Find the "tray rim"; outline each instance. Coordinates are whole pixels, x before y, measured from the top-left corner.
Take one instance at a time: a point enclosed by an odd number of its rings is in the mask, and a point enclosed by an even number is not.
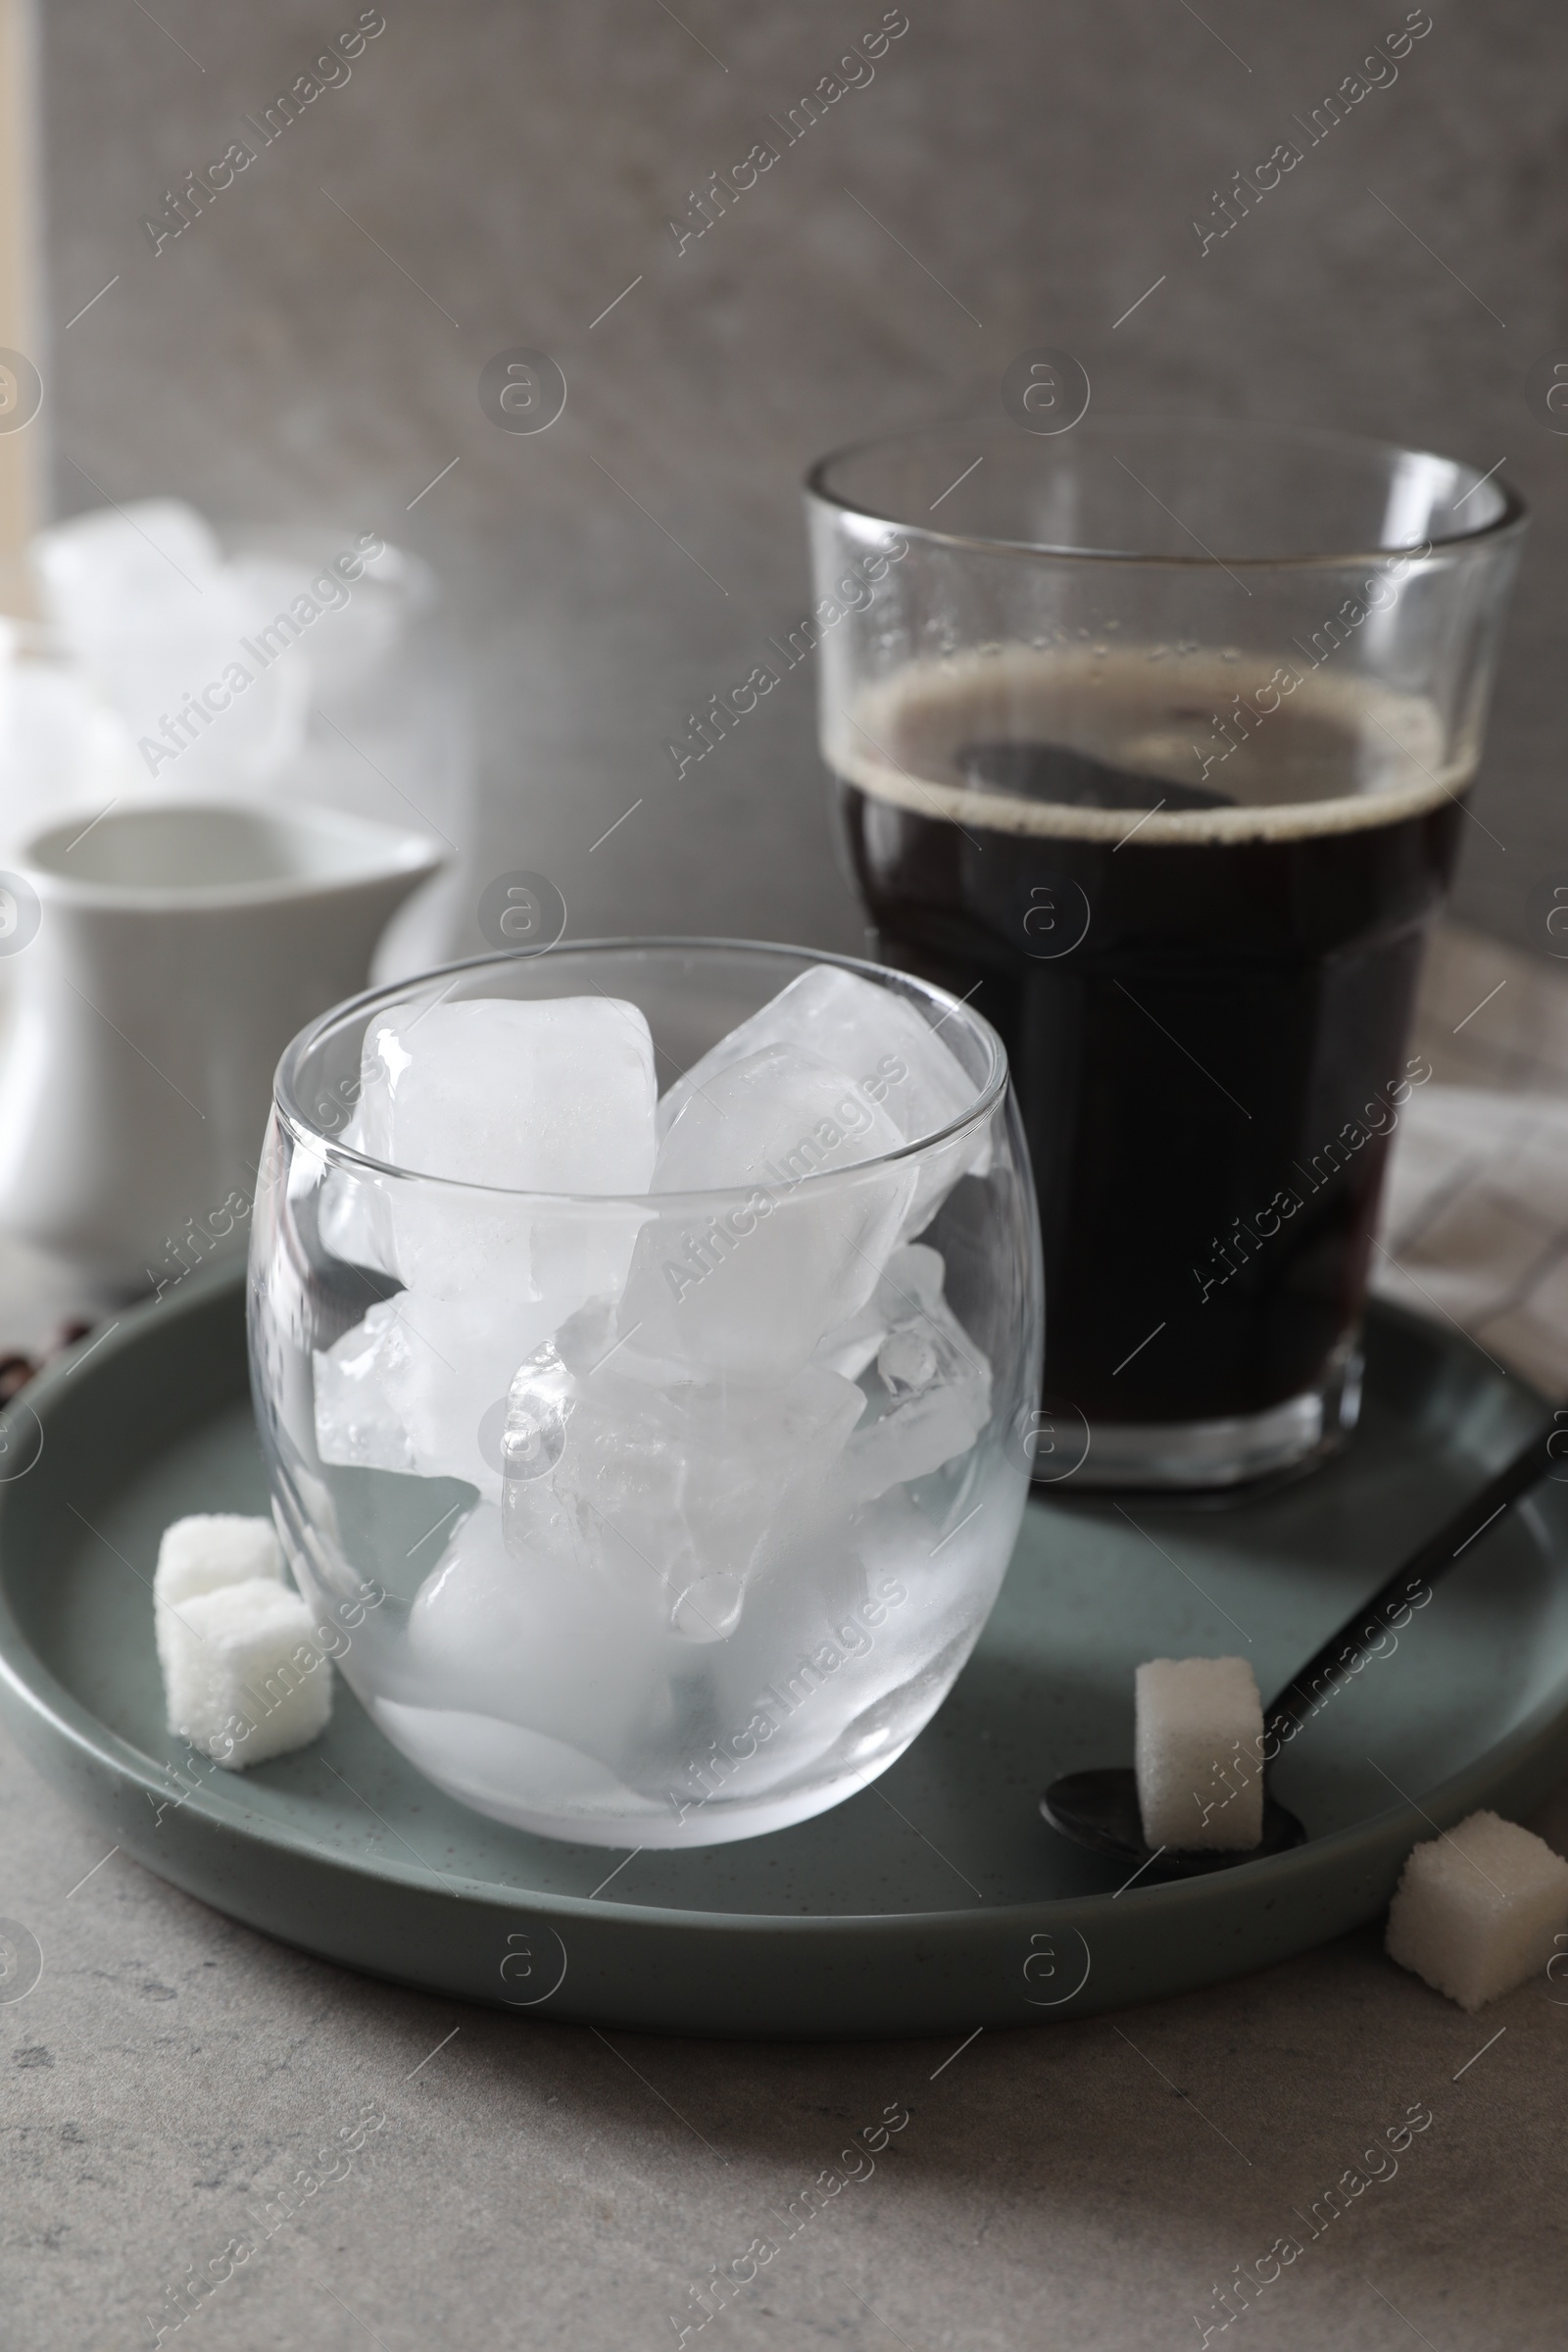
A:
[[[275,1823],[212,1793],[205,1784],[181,1800],[211,1831],[261,1845],[276,1856],[428,1897],[554,1919],[612,1924],[656,1935],[782,1936],[811,1941],[970,1933],[977,1924],[1027,1929],[1030,1923],[1088,1924],[1122,1894],[1102,1890],[930,1911],[808,1914],[716,1911],[507,1886],[428,1865],[336,1853],[286,1823]],[[1396,1829],[1413,1843],[1435,1813],[1451,1819],[1472,1780],[1500,1778],[1531,1760],[1556,1735],[1568,1737],[1568,1671],[1565,1664],[1557,1695],[1543,1698],[1502,1737],[1453,1774],[1404,1799],[1287,1853],[1237,1866],[1223,1875],[1224,1884],[1267,1890],[1321,1868],[1338,1879],[1341,1865],[1377,1864]],[[0,1707],[17,1733],[24,1719],[32,1735],[62,1744],[89,1768],[156,1798],[169,1792],[161,1768],[58,1682],[12,1611],[4,1561],[6,1487],[0,1484]],[[88,1338],[55,1360],[24,1391],[18,1402],[36,1414],[48,1437],[48,1415],[90,1350],[106,1363],[138,1348],[145,1334],[244,1291],[245,1267],[218,1266],[194,1274],[180,1300],[148,1299],[124,1310],[107,1341]],[[1152,1921],[1200,1905],[1213,1879],[1128,1886],[1139,1898],[1139,1913]],[[1442,1326],[1381,1299],[1371,1306],[1378,1318],[1430,1337]],[[1443,1336],[1446,1348],[1482,1358],[1486,1353],[1462,1333]],[[1547,1401],[1530,1381],[1510,1372],[1520,1397],[1544,1406]]]

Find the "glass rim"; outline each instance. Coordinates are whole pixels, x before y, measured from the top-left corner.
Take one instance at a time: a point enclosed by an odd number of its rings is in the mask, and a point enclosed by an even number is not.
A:
[[[919,977],[862,958],[779,942],[660,935],[564,941],[531,956],[504,950],[463,959],[359,993],[318,1015],[291,1039],[276,1066],[272,1092],[273,1113],[295,1142],[327,1165],[478,1199],[537,1202],[575,1212],[615,1212],[633,1206],[662,1215],[686,1202],[746,1201],[760,1193],[784,1200],[810,1186],[818,1198],[828,1187],[846,1187],[906,1161],[913,1168],[988,1119],[1008,1087],[1009,1070],[1005,1048],[993,1026],[965,1001]],[[333,1027],[380,1005],[408,999],[413,990],[486,968],[544,962],[562,956],[648,954],[652,953],[777,956],[805,965],[827,964],[885,985],[890,978],[944,1008],[943,1019],[960,1016],[988,1053],[990,1067],[970,1105],[942,1128],[838,1169],[813,1170],[786,1185],[753,1182],[688,1191],[591,1194],[535,1192],[436,1175],[375,1157],[340,1141],[303,1111],[296,1083],[303,1061]]]
[[[1244,553],[1155,555],[1132,549],[1098,549],[938,529],[860,503],[830,485],[831,471],[849,460],[945,434],[1007,436],[1009,444],[1024,429],[997,418],[955,416],[840,445],[814,462],[804,476],[805,495],[837,513],[879,523],[929,546],[987,554],[1049,558],[1060,563],[1133,564],[1154,569],[1298,571],[1379,565],[1422,552],[1424,560],[1522,532],[1529,519],[1528,506],[1510,484],[1495,483],[1503,508],[1491,521],[1428,542],[1424,546],[1348,547],[1327,553],[1282,556],[1250,556]],[[1331,446],[1343,450],[1427,458],[1475,473],[1468,462],[1365,435],[1264,418],[1225,418],[1217,416],[1139,416],[1087,418],[1055,438],[1065,442],[1080,430],[1092,438],[1120,431],[1163,431],[1175,440],[1185,431]],[[1472,490],[1494,477],[1477,474]]]

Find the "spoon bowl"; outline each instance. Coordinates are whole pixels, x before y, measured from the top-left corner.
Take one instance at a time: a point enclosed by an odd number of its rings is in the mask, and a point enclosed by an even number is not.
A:
[[[1271,1763],[1333,1692],[1337,1678],[1356,1669],[1393,1628],[1409,1624],[1411,1611],[1430,1601],[1434,1586],[1506,1511],[1547,1475],[1563,1476],[1568,1454],[1568,1407],[1559,1408],[1479,1494],[1471,1497],[1380,1587],[1363,1608],[1338,1629],[1265,1709],[1260,1752],[1264,1779],[1263,1830],[1259,1842],[1250,1848],[1151,1849],[1144,1836],[1135,1772],[1123,1766],[1079,1771],[1054,1780],[1040,1800],[1041,1815],[1052,1828],[1080,1845],[1126,1863],[1136,1878],[1168,1879],[1202,1875],[1287,1850],[1306,1840],[1309,1832],[1268,1790]]]
[[[1244,1849],[1151,1849],[1144,1840],[1135,1775],[1130,1768],[1109,1767],[1083,1771],[1057,1778],[1040,1800],[1041,1815],[1054,1829],[1083,1846],[1136,1866],[1150,1879],[1174,1879],[1203,1875],[1285,1851],[1306,1840],[1307,1833],[1298,1816],[1265,1792],[1262,1838],[1256,1846]]]

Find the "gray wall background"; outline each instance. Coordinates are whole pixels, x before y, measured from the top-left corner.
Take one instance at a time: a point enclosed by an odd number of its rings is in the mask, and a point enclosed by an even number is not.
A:
[[[1478,808],[1501,848],[1470,826],[1459,911],[1500,935],[1540,947],[1531,888],[1568,863],[1559,748],[1568,707],[1559,618],[1568,585],[1568,451],[1529,394],[1531,362],[1568,339],[1568,27],[1539,0],[1433,1],[1433,31],[1239,230],[1200,259],[1191,220],[1405,18],[1401,2],[1204,0],[906,0],[910,29],[710,233],[678,256],[666,223],[712,170],[727,169],[883,15],[882,0],[385,0],[387,30],[189,230],[155,257],[138,221],[188,170],[206,164],[359,13],[299,0],[161,0],[155,15],[95,0],[46,0],[49,263],[54,318],[64,321],[117,271],[121,282],[55,343],[51,375],[59,511],[161,492],[184,494],[223,523],[346,515],[420,548],[444,573],[474,672],[482,786],[481,872],[541,868],[567,897],[572,931],[717,929],[857,946],[861,926],[833,862],[806,664],[680,784],[662,747],[695,703],[744,677],[761,638],[795,623],[808,598],[797,482],[807,460],[843,439],[995,400],[1005,363],[1029,343],[1067,345],[1089,368],[1100,414],[1200,411],[1322,422],[1431,446],[1504,470],[1536,510]],[[497,431],[475,398],[483,362],[516,344],[550,351],[571,385],[561,421],[533,438]],[[1162,272],[1167,281],[1121,325],[1111,323]]]

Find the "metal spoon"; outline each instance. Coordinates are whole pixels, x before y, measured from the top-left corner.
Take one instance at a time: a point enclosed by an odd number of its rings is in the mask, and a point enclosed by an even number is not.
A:
[[[1248,1850],[1151,1850],[1144,1838],[1134,1771],[1127,1768],[1099,1768],[1055,1779],[1039,1802],[1042,1815],[1054,1830],[1087,1848],[1109,1855],[1152,1878],[1170,1879],[1201,1875],[1284,1851],[1308,1838],[1302,1822],[1268,1792],[1268,1769],[1274,1757],[1317,1710],[1326,1685],[1368,1655],[1394,1626],[1394,1612],[1424,1604],[1437,1583],[1488,1528],[1551,1471],[1568,1478],[1568,1408],[1561,1409],[1545,1429],[1538,1431],[1487,1487],[1456,1510],[1313,1655],[1264,1710],[1264,1811],[1261,1842]]]

